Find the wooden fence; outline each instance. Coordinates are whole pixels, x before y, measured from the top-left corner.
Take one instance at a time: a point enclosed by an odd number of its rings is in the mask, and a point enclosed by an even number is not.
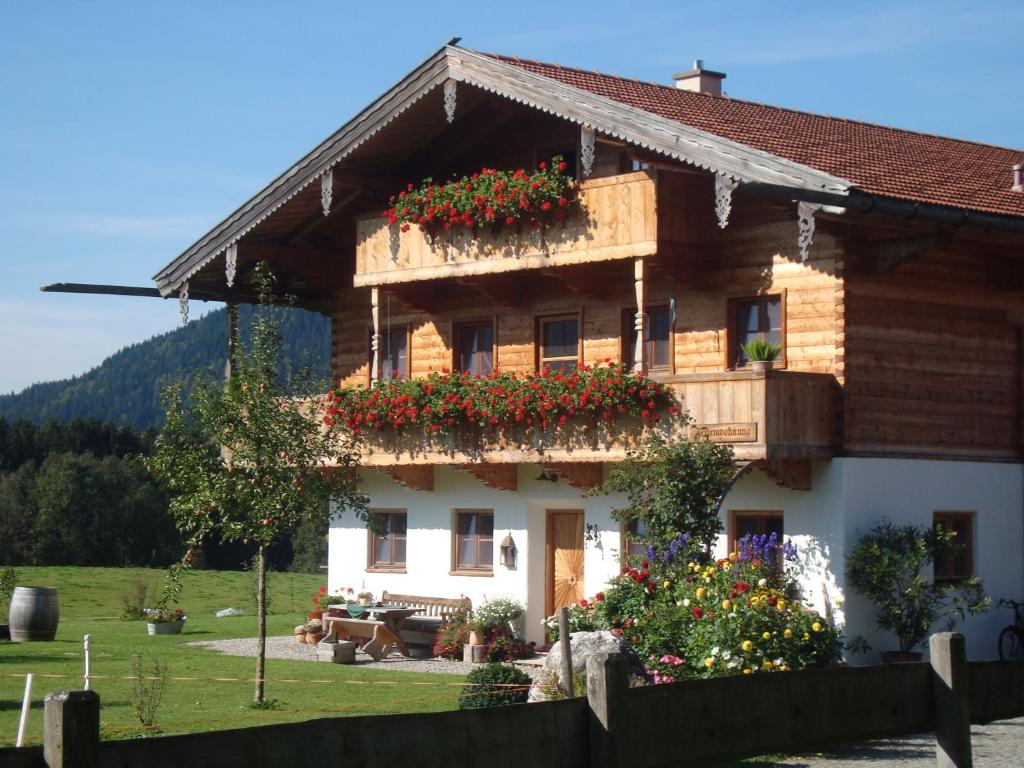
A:
[[[46,702],[44,747],[0,749],[0,768],[112,768],[176,766],[234,768],[402,765],[406,768],[485,764],[492,768],[585,768],[684,766],[775,752],[792,752],[879,737],[935,731],[939,766],[970,766],[969,724],[1024,715],[1024,662],[966,662],[961,634],[945,634],[932,636],[931,663],[819,670],[712,679],[629,689],[624,658],[617,656],[595,657],[587,663],[587,698],[468,711],[323,719],[234,730],[120,741],[99,741],[99,697],[93,692],[51,693]]]

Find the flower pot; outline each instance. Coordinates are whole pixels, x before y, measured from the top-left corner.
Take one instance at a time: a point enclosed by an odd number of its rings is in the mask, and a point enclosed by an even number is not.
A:
[[[148,635],[162,635],[181,634],[186,618],[183,618],[167,622],[147,623]]]
[[[317,645],[325,636],[325,632],[313,631],[308,631],[305,636],[305,641],[307,645]]]
[[[751,362],[751,367],[753,371],[762,372],[772,369],[774,361],[770,360],[755,360]]]
[[[881,654],[882,663],[887,664],[919,662],[922,660],[922,653],[914,651],[883,651]]]
[[[483,633],[477,630],[471,630],[469,633],[468,645],[480,645],[484,644],[484,640]]]
[[[10,637],[13,642],[34,641],[50,641],[54,639],[58,624],[59,616],[58,593],[55,587],[25,587],[19,586],[14,589],[10,602],[8,614]]]

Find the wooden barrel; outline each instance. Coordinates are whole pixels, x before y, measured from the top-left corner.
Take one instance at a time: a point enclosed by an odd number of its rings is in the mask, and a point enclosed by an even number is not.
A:
[[[9,622],[11,641],[16,642],[53,640],[58,626],[59,612],[57,588],[51,587],[27,587],[17,586],[11,598],[9,609]]]

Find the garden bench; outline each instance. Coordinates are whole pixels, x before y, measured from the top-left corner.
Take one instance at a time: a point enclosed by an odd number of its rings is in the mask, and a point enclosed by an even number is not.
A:
[[[444,622],[457,610],[462,607],[471,608],[470,598],[448,598],[390,593],[386,591],[381,595],[382,602],[389,604],[421,609],[420,613],[407,619],[402,626],[400,634],[406,642],[411,644],[433,646],[436,633]]]

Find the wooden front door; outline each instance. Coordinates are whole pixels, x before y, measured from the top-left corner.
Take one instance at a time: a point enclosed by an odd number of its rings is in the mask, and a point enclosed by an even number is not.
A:
[[[547,559],[546,574],[546,612],[548,616],[555,614],[559,608],[572,606],[584,597],[584,513],[579,510],[549,510],[547,514],[547,527],[546,550]]]

